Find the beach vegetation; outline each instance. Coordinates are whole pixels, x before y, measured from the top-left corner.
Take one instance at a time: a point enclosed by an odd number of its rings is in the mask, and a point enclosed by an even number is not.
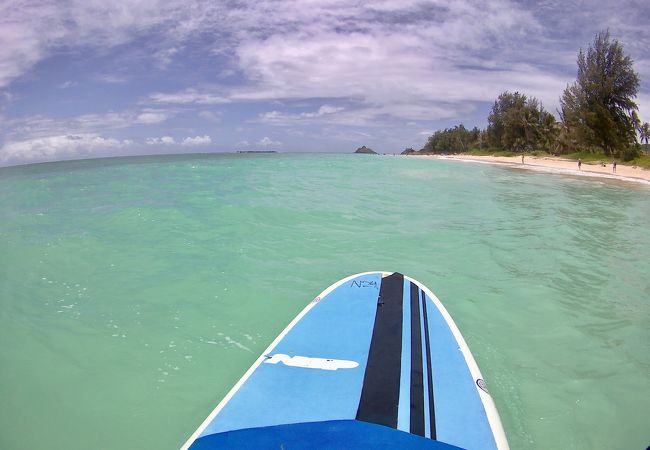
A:
[[[534,97],[529,97],[522,93],[505,91],[496,100],[488,117],[487,137],[490,145],[496,147],[517,152],[530,151],[536,148],[550,149],[553,144],[557,130],[555,117],[544,109],[540,102]]]
[[[585,51],[580,49],[577,60],[578,70],[576,81],[565,89],[560,100],[562,122],[570,135],[571,143],[583,150],[592,152],[601,150],[607,156],[613,155],[629,161],[635,157],[636,134],[639,127],[638,108],[634,101],[639,87],[639,78],[633,67],[633,60],[624,52],[623,47],[617,39],[612,40],[608,31],[603,31],[596,35],[593,44]]]
[[[501,156],[526,154],[535,155],[561,155],[585,161],[642,161],[639,166],[645,167],[645,159],[638,156],[643,153],[647,154],[650,137],[650,124],[641,122],[635,100],[640,82],[639,78],[633,67],[633,61],[624,51],[622,44],[617,40],[610,37],[609,31],[602,31],[596,35],[593,42],[586,50],[580,50],[577,59],[578,70],[576,81],[566,87],[560,98],[560,121],[544,109],[540,101],[524,93],[505,91],[498,96],[489,112],[487,129],[482,130],[475,127],[470,130],[462,124],[434,132],[420,151],[422,153],[463,153]]]
[[[429,138],[422,151],[428,153],[459,153],[466,152],[474,148],[480,147],[485,140],[485,136],[482,136],[481,130],[476,127],[470,130],[466,129],[462,123],[452,128],[448,128],[434,132]]]
[[[640,155],[634,159],[629,162],[628,163],[628,164],[650,170],[650,155]]]
[[[648,122],[644,122],[639,128],[639,136],[642,143],[645,142],[645,148],[649,147],[648,146],[648,142],[650,138],[650,125]]]
[[[510,157],[519,156],[523,153],[509,150],[505,150],[496,148],[487,148],[483,149],[479,148],[475,148],[465,153],[474,156],[497,156]]]

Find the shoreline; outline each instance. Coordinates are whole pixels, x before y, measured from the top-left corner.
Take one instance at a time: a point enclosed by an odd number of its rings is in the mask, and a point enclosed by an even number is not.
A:
[[[593,177],[632,182],[650,185],[650,170],[619,164],[615,174],[612,170],[612,165],[608,164],[604,167],[600,165],[583,163],[579,171],[577,161],[564,159],[559,157],[539,157],[526,155],[522,165],[520,156],[505,157],[501,156],[482,156],[454,154],[452,155],[408,155],[424,158],[443,160],[450,160],[498,165],[529,170],[570,175]]]

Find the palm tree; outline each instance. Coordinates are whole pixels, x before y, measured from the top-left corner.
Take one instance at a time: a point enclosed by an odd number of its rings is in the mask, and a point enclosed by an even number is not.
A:
[[[641,142],[645,141],[645,148],[642,149],[643,153],[648,154],[648,142],[650,138],[650,123],[646,122],[642,124],[644,125],[640,125],[638,129],[639,133],[640,140]]]
[[[650,124],[646,121],[639,129],[640,139],[643,143],[644,140],[647,146],[650,138]]]

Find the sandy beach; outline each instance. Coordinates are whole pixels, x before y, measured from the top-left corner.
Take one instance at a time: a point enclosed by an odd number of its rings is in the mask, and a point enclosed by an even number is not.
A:
[[[493,164],[507,165],[523,169],[561,173],[582,176],[591,176],[645,183],[650,185],[650,171],[642,168],[618,164],[614,174],[612,165],[608,164],[604,167],[601,165],[583,163],[579,170],[577,161],[564,159],[557,157],[542,157],[526,156],[522,165],[520,156],[512,157],[461,155],[457,154],[455,155],[424,155],[416,157],[450,160],[466,161]]]

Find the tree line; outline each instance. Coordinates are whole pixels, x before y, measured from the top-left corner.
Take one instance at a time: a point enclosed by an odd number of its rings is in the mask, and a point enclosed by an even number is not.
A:
[[[475,149],[488,149],[518,152],[542,151],[554,154],[564,154],[576,152],[600,153],[628,161],[638,156],[641,146],[639,140],[647,145],[650,138],[650,125],[639,120],[638,107],[634,100],[638,92],[639,78],[633,67],[633,60],[625,53],[619,40],[612,40],[608,30],[597,34],[593,42],[586,51],[580,50],[577,60],[578,69],[576,81],[566,87],[560,98],[559,121],[534,97],[517,92],[506,91],[499,95],[489,112],[487,129],[480,130],[476,127],[468,129],[461,125],[434,132],[420,152],[430,153],[463,152]]]

